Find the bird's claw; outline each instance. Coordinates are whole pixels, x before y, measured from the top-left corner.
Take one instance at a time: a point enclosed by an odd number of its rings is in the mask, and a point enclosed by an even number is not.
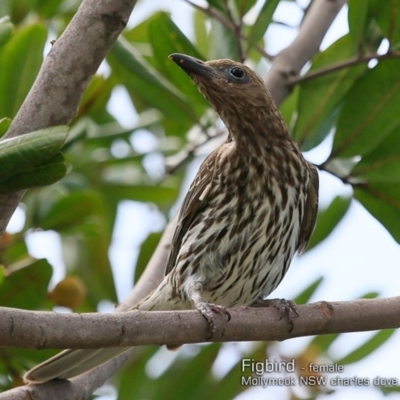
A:
[[[299,317],[299,314],[297,310],[297,306],[295,302],[291,300],[281,299],[259,299],[251,306],[256,307],[274,307],[278,310],[279,314],[279,320],[282,320],[283,317],[286,317],[288,322],[289,328],[289,334],[293,331],[294,326],[293,323],[293,319]]]
[[[231,317],[230,313],[225,307],[218,305],[210,303],[205,302],[201,302],[196,305],[197,310],[201,313],[206,320],[209,326],[209,331],[206,340],[210,340],[214,335],[217,330],[221,332],[220,335],[222,337],[225,331],[224,325],[218,326],[215,321],[215,316],[216,314],[222,317],[226,317],[226,322],[230,321]]]

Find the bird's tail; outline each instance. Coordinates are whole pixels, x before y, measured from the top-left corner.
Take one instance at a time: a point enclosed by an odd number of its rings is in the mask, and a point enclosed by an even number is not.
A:
[[[98,349],[89,349],[65,350],[51,358],[38,365],[26,373],[23,380],[28,383],[42,383],[56,378],[61,379],[68,379],[78,375],[98,366],[115,357],[129,348],[102,348]],[[157,289],[147,296],[134,306],[130,310],[137,309],[144,311],[159,310],[166,310],[191,309],[190,302],[184,302],[176,296],[171,295],[171,290],[166,277],[157,288]]]
[[[87,371],[115,357],[128,349],[129,348],[102,348],[100,349],[89,349],[65,350],[33,368],[25,374],[24,379],[25,383],[43,383],[56,378],[61,379],[68,379]]]

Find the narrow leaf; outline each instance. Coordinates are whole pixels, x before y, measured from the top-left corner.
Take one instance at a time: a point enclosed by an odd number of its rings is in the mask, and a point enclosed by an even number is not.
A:
[[[10,16],[5,16],[1,18],[0,19],[0,47],[7,43],[11,37],[12,33],[13,25],[10,20]]]
[[[339,108],[342,103],[345,96],[363,72],[367,70],[367,65],[359,65],[341,69],[341,70],[316,77],[307,81],[300,83],[299,87],[298,110],[296,123],[293,130],[293,136],[300,144],[303,150],[308,150],[321,143],[331,130],[336,120]],[[317,72],[334,64],[353,57],[356,53],[356,49],[349,34],[338,40],[323,52],[316,56],[309,72],[310,74]]]
[[[371,8],[371,13],[374,17],[378,24],[383,34],[389,41],[391,43],[392,49],[397,48],[400,41],[400,0],[390,0],[386,1],[376,0],[369,0]]]
[[[134,283],[138,282],[141,275],[145,269],[155,249],[158,244],[162,234],[160,233],[151,233],[147,238],[142,244],[140,250],[139,256],[136,265],[135,270]]]
[[[338,196],[330,204],[327,209],[319,211],[315,230],[312,236],[307,249],[309,250],[326,239],[342,219],[348,210],[351,202],[351,198],[346,198]]]
[[[5,193],[10,192],[53,184],[64,177],[67,171],[67,167],[63,156],[61,153],[57,153],[56,155],[42,164],[30,170],[13,176],[0,182],[0,193]]]
[[[11,124],[11,119],[7,118],[3,118],[1,119],[0,120],[0,138],[6,133],[9,128],[9,127]]]
[[[376,218],[383,224],[397,242],[400,243],[400,185],[389,182],[390,183],[379,183],[361,184],[354,187],[355,198]]]
[[[363,359],[372,353],[381,346],[395,333],[395,329],[388,329],[377,332],[368,340],[356,349],[350,353],[346,356],[340,359],[335,361],[337,364],[346,365],[359,361]]]
[[[363,44],[363,42],[368,19],[368,14],[369,0],[362,1],[356,0],[349,0],[348,9],[348,19],[350,34],[355,45],[360,49]]]
[[[397,184],[400,184],[400,129],[397,129],[379,145],[366,155],[362,157],[361,161],[356,165],[351,174],[352,177],[356,177],[361,182],[377,183],[382,182]]]
[[[33,132],[12,138],[0,141],[0,182],[14,175],[31,170],[35,167],[42,164],[54,156],[62,147],[68,135],[68,127],[64,126],[57,126]]]
[[[307,303],[315,292],[319,287],[323,281],[323,277],[321,277],[317,279],[297,296],[294,300],[297,304],[303,304]]]
[[[14,117],[20,107],[31,87],[38,73],[43,57],[43,50],[47,34],[47,29],[41,24],[34,24],[23,28],[15,33],[2,50],[0,56],[0,93],[3,93],[0,97],[0,116]]]
[[[374,68],[369,71],[363,78],[359,79],[347,96],[339,119],[334,141],[331,157],[349,157],[365,154],[372,150],[396,129],[400,126],[400,115],[398,107],[400,100],[400,60],[396,59],[383,60]]]
[[[249,49],[253,46],[258,43],[258,41],[262,39],[272,20],[273,15],[280,1],[281,0],[265,0],[264,4],[262,8],[259,13],[255,22],[252,26],[250,32],[248,36],[248,40],[247,44]]]

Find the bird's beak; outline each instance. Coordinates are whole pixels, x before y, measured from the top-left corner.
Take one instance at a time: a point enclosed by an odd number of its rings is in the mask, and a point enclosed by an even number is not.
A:
[[[211,80],[215,73],[213,69],[204,62],[200,60],[190,56],[177,53],[169,55],[169,59],[173,60],[176,64],[182,68],[185,72],[191,76],[193,75],[197,75],[204,78]]]

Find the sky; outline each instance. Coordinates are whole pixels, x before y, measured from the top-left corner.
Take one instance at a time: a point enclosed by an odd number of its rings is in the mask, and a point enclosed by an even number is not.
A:
[[[376,291],[383,297],[398,295],[400,278],[400,247],[381,224],[368,213],[357,201],[353,201],[347,214],[327,240],[312,250],[295,259],[283,281],[274,293],[273,297],[293,298],[316,279],[323,276],[325,280],[310,301],[335,301],[356,299],[371,291]],[[151,205],[127,201],[120,204],[110,253],[120,301],[125,298],[131,289],[131,276],[140,245],[151,231],[162,230],[166,219]],[[388,342],[377,351],[354,367],[346,365],[345,376],[363,376],[373,378],[377,376],[400,378],[397,362],[400,355],[400,335],[397,331]],[[60,241],[54,232],[30,233],[27,240],[30,252],[37,257],[47,257],[56,268],[52,283],[58,282],[65,273]],[[320,207],[325,208],[336,195],[351,196],[351,188],[323,171],[320,175]],[[120,90],[115,92],[109,105],[109,110],[126,126],[130,126],[136,117],[125,92]],[[192,9],[182,0],[170,0],[164,9],[172,10],[172,17],[181,30],[190,37],[192,33],[190,14]],[[274,55],[290,43],[297,32],[278,25],[270,29],[266,38],[269,52]],[[320,400],[337,400],[345,398],[375,400],[384,398],[376,389],[368,388],[342,388],[335,394],[320,396]],[[367,333],[342,334],[333,347],[332,356],[338,358],[344,356],[373,334]],[[339,15],[322,43],[322,49],[347,32],[347,7]],[[140,1],[129,23],[135,25],[162,7],[163,1]],[[294,25],[299,21],[301,14],[294,3],[288,2],[279,7],[274,19],[287,21]],[[280,399],[286,388],[258,388],[239,396],[238,400],[265,398],[265,394]],[[282,353],[291,356],[302,349],[310,338],[301,338],[275,344]],[[329,153],[331,136],[325,142],[304,156],[314,163],[321,163]],[[146,132],[141,132],[133,138],[133,144],[144,150],[154,145],[154,138]],[[205,153],[191,164],[183,193],[188,187]],[[22,211],[18,210],[9,225],[9,231],[21,230]],[[221,371],[229,364],[228,352],[222,361],[218,361]],[[160,168],[159,159],[147,160],[155,169]],[[100,311],[112,311],[113,305],[104,303]],[[165,355],[164,350],[160,349],[162,360],[173,359],[173,355]],[[389,399],[400,399],[400,395],[393,395]],[[308,1],[301,1],[302,6]],[[300,387],[299,394],[304,394]]]

